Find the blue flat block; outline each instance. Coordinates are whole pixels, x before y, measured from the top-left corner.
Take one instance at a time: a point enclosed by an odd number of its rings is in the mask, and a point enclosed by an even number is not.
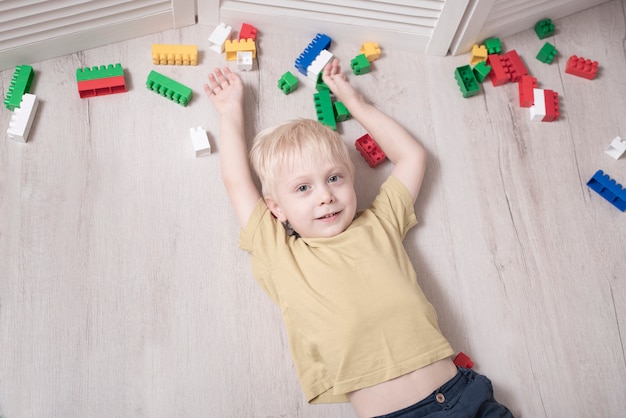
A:
[[[596,192],[614,206],[623,212],[626,211],[626,190],[613,179],[612,179],[601,170],[598,170],[591,179],[587,182],[587,186]]]
[[[318,33],[315,37],[309,44],[295,61],[295,66],[298,70],[298,71],[304,75],[307,75],[307,69],[315,59],[319,55],[321,51],[330,47],[331,42],[331,38],[324,34],[320,34]]]

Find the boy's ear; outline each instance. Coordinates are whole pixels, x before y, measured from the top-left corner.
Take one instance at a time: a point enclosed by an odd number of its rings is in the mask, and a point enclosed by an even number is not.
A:
[[[281,222],[286,222],[287,219],[284,213],[277,203],[273,199],[273,198],[269,196],[265,196],[264,199],[266,204],[268,208],[277,219]]]

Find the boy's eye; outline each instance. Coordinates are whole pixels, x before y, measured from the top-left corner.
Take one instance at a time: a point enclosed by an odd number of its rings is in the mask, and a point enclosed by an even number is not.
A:
[[[298,193],[299,192],[306,192],[309,188],[309,186],[307,185],[302,185],[297,188]]]
[[[328,182],[337,182],[339,180],[339,176],[338,175],[334,175],[329,177]]]

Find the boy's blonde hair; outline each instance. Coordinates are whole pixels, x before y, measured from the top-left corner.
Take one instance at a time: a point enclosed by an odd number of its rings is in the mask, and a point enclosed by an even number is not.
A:
[[[299,119],[288,121],[262,131],[254,138],[249,154],[252,167],[258,176],[261,182],[263,196],[273,196],[281,169],[286,167],[290,169],[300,161],[313,161],[320,165],[324,163],[338,163],[348,168],[350,175],[354,180],[354,166],[345,143],[340,135],[326,126],[314,120],[306,119]]]

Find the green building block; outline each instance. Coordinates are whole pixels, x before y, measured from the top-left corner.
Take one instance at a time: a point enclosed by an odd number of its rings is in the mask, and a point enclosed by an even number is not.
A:
[[[116,63],[115,65],[112,64],[99,66],[80,68],[77,69],[76,74],[77,82],[84,81],[106,78],[121,76],[124,76],[124,72],[122,67],[120,63]]]
[[[325,90],[329,90],[329,88],[325,83],[323,80],[322,73],[323,72],[320,72],[317,77],[316,84],[315,86],[317,91]]]
[[[355,75],[359,75],[369,73],[371,68],[370,62],[367,59],[366,54],[360,54],[351,60],[351,67]]]
[[[336,123],[333,103],[332,102],[330,92],[329,90],[322,90],[314,94],[314,101],[316,109],[317,116],[317,120],[327,126],[334,130],[337,128]]]
[[[455,71],[455,77],[462,93],[464,98],[467,98],[476,95],[480,90],[480,86],[470,65],[464,65],[466,66],[457,67]]]
[[[289,71],[288,71],[282,75],[278,82],[278,86],[286,95],[296,90],[299,84],[299,80]]]
[[[499,38],[489,38],[484,41],[484,44],[487,49],[489,55],[490,54],[500,54],[502,50],[502,47],[501,42]]]
[[[549,64],[553,61],[557,54],[557,50],[556,49],[553,45],[548,42],[546,42],[542,48],[541,48],[536,57],[539,61]]]
[[[146,84],[147,88],[185,107],[191,101],[193,91],[188,87],[181,84],[153,70],[149,74]]]
[[[475,77],[478,82],[482,83],[486,78],[490,72],[492,67],[489,65],[487,65],[485,61],[481,61],[483,62],[480,62],[474,66],[473,71]]]
[[[26,93],[29,93],[32,82],[34,78],[34,72],[32,67],[27,65],[18,65],[14,72],[5,97],[4,102],[6,108],[12,111],[19,107],[22,100],[22,96]]]
[[[334,103],[334,108],[335,120],[338,122],[342,122],[348,119],[351,115],[348,110],[346,106],[341,102],[338,101]]]
[[[555,26],[550,19],[543,19],[536,24],[534,29],[539,39],[544,39],[553,35],[555,31]]]

